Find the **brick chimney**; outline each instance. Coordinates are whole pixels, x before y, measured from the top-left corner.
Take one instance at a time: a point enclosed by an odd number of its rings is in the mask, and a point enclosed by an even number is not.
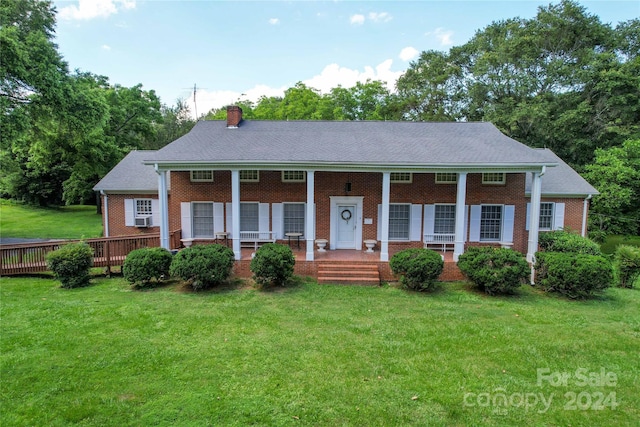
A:
[[[227,106],[227,128],[237,128],[239,124],[242,120],[242,109],[238,106]]]

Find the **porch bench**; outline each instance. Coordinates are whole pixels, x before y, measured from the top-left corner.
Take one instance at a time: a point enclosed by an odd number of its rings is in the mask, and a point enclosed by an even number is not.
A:
[[[446,234],[424,234],[424,249],[430,249],[437,248],[445,253],[450,247],[453,251],[455,242],[455,234]]]
[[[275,236],[275,232],[271,231],[240,231],[240,243],[241,247],[253,247],[256,251],[260,244],[269,243],[275,243],[276,239]]]

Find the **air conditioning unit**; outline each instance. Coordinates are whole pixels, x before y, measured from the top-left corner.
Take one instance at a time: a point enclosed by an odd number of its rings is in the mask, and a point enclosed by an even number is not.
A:
[[[149,216],[145,217],[139,217],[135,218],[135,226],[138,227],[142,228],[145,227],[149,227],[151,224],[151,217]]]

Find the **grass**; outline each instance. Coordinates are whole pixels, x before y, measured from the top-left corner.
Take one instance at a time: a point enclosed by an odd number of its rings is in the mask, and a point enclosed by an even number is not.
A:
[[[102,220],[100,215],[96,214],[96,206],[67,206],[56,208],[40,208],[21,204],[5,200],[0,200],[0,234],[5,238],[31,238],[54,239],[74,239],[98,237],[102,236]]]
[[[152,291],[134,291],[120,278],[94,279],[94,286],[73,290],[61,290],[56,281],[42,278],[0,278],[2,319],[0,339],[1,406],[0,425],[36,425],[133,426],[144,425],[375,426],[566,425],[632,426],[640,419],[640,368],[637,349],[640,336],[640,291],[610,288],[602,298],[588,301],[571,301],[541,294],[526,285],[515,297],[489,297],[469,289],[466,283],[448,283],[432,294],[413,293],[390,287],[330,286],[307,281],[289,288],[266,292],[241,287],[191,293],[174,283]],[[538,384],[538,368],[547,368],[551,374],[569,373],[568,385],[553,386],[545,380]],[[616,376],[614,384],[605,385],[600,371]],[[601,409],[593,409],[601,394],[608,398]],[[583,385],[579,375],[589,373],[592,383]],[[547,410],[534,396],[552,400]],[[611,409],[612,395],[619,406]],[[510,401],[495,400],[504,394]],[[521,404],[525,396],[531,407]]]

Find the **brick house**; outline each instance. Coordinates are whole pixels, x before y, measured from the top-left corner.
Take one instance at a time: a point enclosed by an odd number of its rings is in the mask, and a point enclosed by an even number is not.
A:
[[[157,151],[133,151],[93,188],[102,195],[104,230],[107,237],[159,231],[161,246],[169,248],[169,231],[181,230],[183,243],[223,241],[232,247],[240,266],[251,254],[241,250],[267,241],[294,242],[301,271],[313,274],[318,271],[314,263],[327,255],[359,251],[376,260],[385,272],[390,254],[408,247],[427,247],[452,252],[450,259],[455,261],[468,245],[502,245],[524,253],[531,262],[537,249],[539,231],[569,227],[585,234],[589,200],[597,191],[549,149],[533,149],[507,137],[490,123],[342,122],[301,121],[244,121],[239,107],[229,107],[227,121],[201,121],[186,135]]]

